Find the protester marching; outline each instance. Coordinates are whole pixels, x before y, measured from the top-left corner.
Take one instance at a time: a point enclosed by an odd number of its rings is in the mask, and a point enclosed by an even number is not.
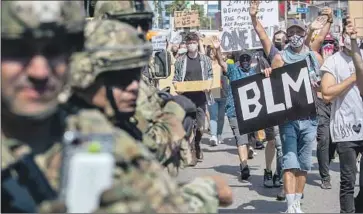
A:
[[[347,10],[332,8],[326,3],[322,6],[316,6],[310,1],[286,1],[219,1],[214,23],[216,30],[205,30],[201,27],[207,25],[212,29],[212,20],[205,20],[203,7],[209,9],[209,1],[171,1],[165,8],[166,1],[151,1],[135,0],[113,1],[84,0],[80,1],[1,1],[2,34],[1,75],[2,125],[1,129],[2,181],[1,212],[8,213],[232,213],[284,212],[291,213],[320,212],[363,213],[363,30],[363,1],[347,1]],[[170,15],[168,29],[156,28],[165,18],[165,12]]]

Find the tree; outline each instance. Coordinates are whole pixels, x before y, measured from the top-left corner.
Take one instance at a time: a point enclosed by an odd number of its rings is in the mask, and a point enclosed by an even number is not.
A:
[[[184,0],[175,0],[170,4],[165,8],[165,9],[167,13],[171,14],[172,17],[174,17],[174,12],[177,11],[182,11],[186,9],[186,1]]]

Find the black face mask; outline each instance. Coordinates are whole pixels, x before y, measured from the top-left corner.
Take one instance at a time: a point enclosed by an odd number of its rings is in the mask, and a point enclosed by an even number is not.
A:
[[[283,47],[282,43],[275,43],[275,47],[280,51],[284,48]]]

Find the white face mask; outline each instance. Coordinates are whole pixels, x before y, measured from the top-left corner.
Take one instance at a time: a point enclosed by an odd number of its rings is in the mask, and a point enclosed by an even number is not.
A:
[[[178,54],[183,54],[187,52],[187,49],[185,48],[181,48],[178,50]]]
[[[193,52],[197,51],[198,47],[198,45],[196,44],[189,44],[187,47],[187,48],[189,52]]]
[[[349,36],[348,35],[344,35],[344,44],[345,48],[348,48],[346,49],[351,50],[351,40]]]

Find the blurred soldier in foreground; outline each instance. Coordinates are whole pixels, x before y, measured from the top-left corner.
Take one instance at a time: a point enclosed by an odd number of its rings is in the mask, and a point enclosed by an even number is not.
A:
[[[58,167],[60,163],[59,153],[52,155],[60,149],[64,130],[63,121],[58,106],[57,96],[62,91],[67,79],[67,70],[68,58],[74,51],[81,50],[84,42],[83,37],[84,17],[81,5],[76,2],[66,1],[43,2],[39,1],[1,1],[1,16],[2,20],[1,31],[2,36],[1,69],[1,102],[2,106],[1,113],[3,123],[1,127],[2,187],[1,212],[38,212],[37,206],[44,201],[55,199],[57,195],[55,190],[58,186]]]
[[[158,158],[164,165],[168,165],[169,172],[175,175],[177,171],[175,164],[169,165],[171,150],[165,147],[174,148],[175,154],[175,148],[180,147],[185,152],[180,152],[178,156],[173,155],[174,159],[173,162],[178,162],[177,158],[180,157],[185,161],[179,166],[191,165],[195,165],[197,160],[192,158],[190,148],[185,138],[185,133],[182,134],[180,128],[182,124],[175,120],[184,121],[185,128],[187,131],[192,124],[186,123],[184,118],[185,113],[178,108],[181,106],[168,104],[169,100],[173,100],[173,96],[160,96],[157,89],[144,81],[140,81],[140,91],[136,107],[136,113],[127,115],[119,115],[118,120],[118,126],[132,134],[135,138],[141,140],[142,138],[140,131],[153,139],[154,144],[150,142],[147,145],[151,150],[157,153]],[[110,19],[131,24],[138,32],[140,38],[145,39],[146,33],[151,27],[153,13],[150,9],[147,1],[97,1],[94,15],[95,19]],[[148,70],[150,75],[150,64],[146,63],[142,71]],[[188,102],[181,98],[177,101],[183,101]],[[149,61],[146,58],[145,62]],[[167,93],[161,93],[164,95]]]
[[[136,30],[127,24],[111,20],[93,20],[88,23],[86,29],[86,51],[73,56],[71,66],[71,84],[74,92],[68,103],[68,112],[71,114],[67,120],[71,127],[79,127],[76,129],[87,132],[103,130],[111,126],[115,134],[116,142],[114,152],[117,167],[114,187],[102,195],[101,200],[102,207],[96,212],[118,213],[123,212],[217,212],[218,204],[227,204],[231,202],[231,192],[227,185],[219,177],[212,177],[198,178],[194,181],[180,188],[176,183],[162,168],[151,153],[141,144],[122,129],[114,128],[108,121],[105,116],[110,120],[117,119],[117,114],[133,114],[136,107],[136,100],[138,96],[141,71],[151,53],[151,46],[138,37]],[[84,117],[92,112],[93,117]]]

